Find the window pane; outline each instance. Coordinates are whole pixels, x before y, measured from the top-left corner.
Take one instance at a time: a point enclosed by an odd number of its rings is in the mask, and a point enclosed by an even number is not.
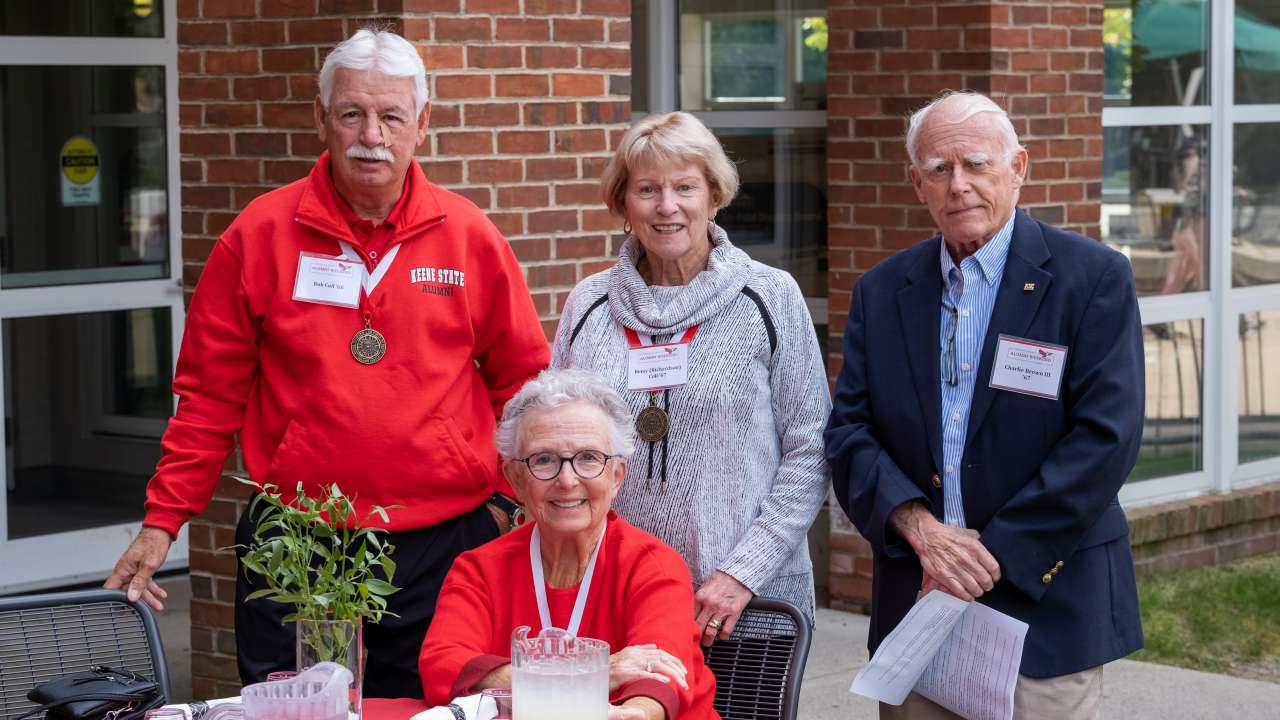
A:
[[[23,35],[102,37],[161,37],[163,33],[163,0],[42,0],[35,2],[20,0],[6,0],[0,3],[0,35]]]
[[[1280,155],[1280,123],[1237,124],[1234,129],[1234,164],[1235,182],[1232,201],[1233,225],[1232,265],[1232,280],[1235,287],[1280,283],[1280,165],[1275,161]]]
[[[0,229],[0,288],[159,278],[168,276],[169,237],[163,67],[146,67],[0,66]]]
[[[1280,103],[1280,4],[1273,0],[1235,0],[1235,102],[1239,104],[1266,103]]]
[[[763,0],[730,3],[714,0],[682,0],[679,12],[679,75],[681,107],[686,110],[737,109],[825,109],[826,94],[827,25],[825,2],[810,0],[795,1]]]
[[[737,165],[741,181],[740,193],[731,204],[718,213],[716,220],[728,233],[731,241],[760,262],[786,270],[792,274],[806,297],[825,297],[827,293],[825,129],[735,129],[716,131],[727,153]]]
[[[1203,368],[1203,320],[1196,319],[1146,325],[1143,330],[1146,376],[1146,410],[1142,445],[1136,467],[1128,477],[1129,482],[1199,471],[1203,466],[1202,390]]]
[[[1239,318],[1239,355],[1238,410],[1239,420],[1238,461],[1243,463],[1280,456],[1280,363],[1275,359],[1280,351],[1280,309],[1242,314]]]
[[[1131,0],[1115,4],[1110,1],[1104,11],[1104,88],[1106,104],[1114,106],[1189,105],[1204,104],[1208,95],[1208,68],[1209,4],[1204,0]]]
[[[1102,240],[1129,257],[1140,296],[1200,291],[1208,288],[1208,126],[1158,126],[1154,127],[1104,127],[1103,195],[1101,224]]]
[[[3,321],[5,415],[9,420],[6,441],[12,452],[6,465],[9,540],[141,520],[145,486],[160,455],[159,439],[172,410],[172,354],[171,315],[168,307],[121,311],[13,319]]]

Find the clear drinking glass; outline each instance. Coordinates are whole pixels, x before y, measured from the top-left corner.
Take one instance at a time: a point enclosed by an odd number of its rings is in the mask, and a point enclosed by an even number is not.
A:
[[[482,692],[478,710],[478,720],[512,720],[512,690],[508,688],[489,688]]]
[[[362,690],[364,655],[361,620],[311,620],[299,619],[297,625],[296,667],[303,671],[320,662],[334,662],[349,670],[352,676],[350,683],[350,711],[360,717],[362,710]]]

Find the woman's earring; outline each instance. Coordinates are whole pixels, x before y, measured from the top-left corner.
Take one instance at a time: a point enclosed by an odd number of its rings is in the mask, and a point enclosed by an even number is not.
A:
[[[624,234],[628,235],[632,234],[633,227],[629,221],[624,221],[622,228]]]

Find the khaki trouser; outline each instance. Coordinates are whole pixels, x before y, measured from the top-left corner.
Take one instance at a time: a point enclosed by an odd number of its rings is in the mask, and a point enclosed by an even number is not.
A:
[[[1096,720],[1099,716],[1103,683],[1103,665],[1079,672],[1050,678],[1035,678],[1019,675],[1015,688],[1013,717],[1017,720]],[[879,716],[881,720],[955,720],[962,717],[913,692],[900,707],[879,703]]]

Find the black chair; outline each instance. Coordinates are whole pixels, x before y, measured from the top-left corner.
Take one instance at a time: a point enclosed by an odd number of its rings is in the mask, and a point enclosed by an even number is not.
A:
[[[0,598],[0,720],[7,720],[34,708],[26,695],[35,685],[61,675],[85,670],[94,665],[103,665],[139,673],[158,682],[167,702],[170,696],[168,674],[158,629],[150,609],[142,602],[130,603],[121,590],[87,590]]]
[[[716,677],[715,707],[723,720],[791,720],[797,717],[801,684],[811,640],[811,627],[797,606],[783,600],[758,597],[750,601],[728,640],[717,640],[705,653],[706,662]]]

